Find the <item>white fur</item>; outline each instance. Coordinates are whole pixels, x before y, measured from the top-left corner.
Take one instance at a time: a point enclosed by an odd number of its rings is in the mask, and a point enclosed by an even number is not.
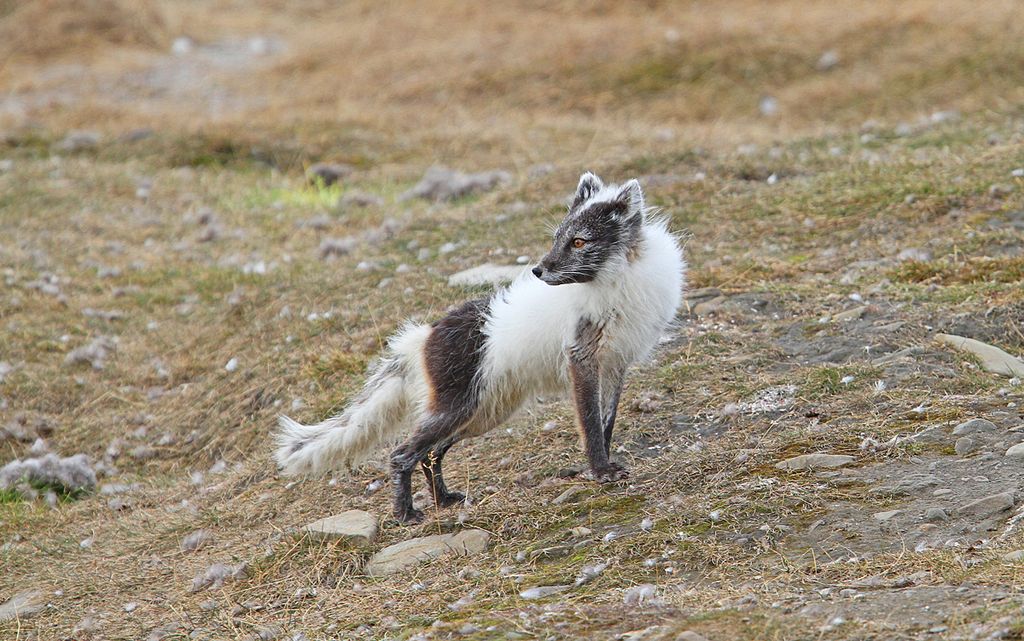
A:
[[[352,469],[365,462],[383,442],[396,439],[411,426],[410,418],[426,405],[427,391],[422,364],[422,349],[430,330],[430,326],[410,324],[390,339],[388,353],[377,372],[368,382],[361,395],[340,414],[313,425],[305,426],[285,416],[280,416],[276,444],[275,459],[285,474],[292,475],[321,473],[334,468]]]
[[[580,320],[585,318],[604,326],[598,355],[603,368],[622,368],[647,358],[674,317],[680,302],[684,282],[685,264],[677,240],[667,230],[663,220],[644,223],[641,233],[641,248],[636,259],[605,270],[590,283],[550,286],[526,272],[493,301],[484,331],[487,336],[481,380],[482,406],[495,405],[493,418],[500,422],[531,396],[564,393],[569,382],[566,349],[573,343]]]
[[[624,371],[629,365],[647,358],[673,319],[681,299],[686,267],[678,241],[668,230],[664,220],[644,220],[638,248],[631,261],[623,256],[612,260],[591,283],[550,286],[525,271],[513,284],[493,295],[484,328],[484,355],[477,379],[480,395],[478,412],[461,431],[463,436],[479,435],[497,426],[537,395],[561,394],[567,390],[569,380],[566,350],[573,342],[581,318],[603,326],[598,356],[602,371]],[[320,473],[334,467],[352,468],[363,462],[383,443],[396,438],[416,424],[426,414],[429,390],[422,351],[431,327],[412,324],[391,339],[386,363],[394,363],[392,368],[383,367],[368,383],[362,394],[341,414],[309,427],[281,416],[275,458],[286,474]],[[632,181],[623,186],[602,186],[587,198],[587,203],[616,198],[626,189],[631,189],[631,214],[645,215],[640,187]]]

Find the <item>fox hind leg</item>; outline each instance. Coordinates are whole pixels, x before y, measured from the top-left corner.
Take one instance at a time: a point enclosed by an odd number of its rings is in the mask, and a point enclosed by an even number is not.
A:
[[[483,333],[489,302],[488,298],[465,302],[435,324],[424,346],[423,356],[427,378],[431,388],[429,409],[413,436],[394,451],[391,462],[394,491],[394,510],[396,518],[403,522],[416,522],[423,519],[423,514],[413,508],[410,478],[416,466],[421,465],[428,476],[428,482],[438,503],[455,502],[458,495],[447,491],[441,473],[440,463],[447,448],[458,439],[459,432],[472,418],[478,406],[479,392],[477,376],[483,356],[485,337]]]
[[[403,523],[416,523],[422,521],[424,517],[423,512],[414,508],[412,498],[412,475],[415,467],[429,460],[430,453],[438,450],[443,444],[453,442],[453,435],[457,433],[468,418],[464,413],[432,413],[424,419],[413,436],[394,450],[391,456],[391,473],[394,495],[394,514],[396,519]],[[437,488],[444,488],[442,477],[441,483]],[[440,472],[440,460],[438,459],[437,468]]]
[[[436,506],[444,508],[463,503],[466,497],[462,493],[448,490],[444,480],[442,470],[442,462],[443,458],[454,442],[445,443],[430,451],[426,459],[422,460],[420,464],[428,486],[433,497]]]

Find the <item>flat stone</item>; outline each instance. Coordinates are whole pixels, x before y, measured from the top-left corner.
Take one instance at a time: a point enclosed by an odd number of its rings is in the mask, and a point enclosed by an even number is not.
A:
[[[1001,375],[1013,377],[1024,377],[1024,362],[1019,359],[996,347],[977,340],[959,336],[946,334],[937,334],[936,339],[956,349],[968,352],[978,357],[984,370]]]
[[[933,507],[926,510],[924,516],[924,521],[931,523],[944,522],[949,520],[949,516],[945,509],[937,507]]]
[[[878,487],[871,491],[875,494],[897,496],[917,493],[935,486],[939,485],[940,482],[938,477],[932,474],[922,473],[908,473],[891,485]]]
[[[789,458],[775,464],[776,469],[794,471],[822,468],[827,469],[842,467],[855,461],[855,457],[844,455],[837,455],[822,453],[812,453]]]
[[[954,436],[962,436],[974,434],[980,432],[987,432],[997,430],[997,426],[993,423],[985,419],[978,418],[974,418],[961,423],[954,428],[953,433]]]
[[[707,316],[721,309],[724,304],[728,301],[728,297],[720,295],[700,303],[693,306],[693,313],[698,316]]]
[[[968,436],[962,436],[955,441],[954,449],[957,455],[964,456],[970,453],[976,449],[976,444],[974,439]]]
[[[957,510],[958,514],[975,516],[981,518],[985,518],[1011,509],[1015,503],[1015,497],[1014,492],[1010,491],[987,496],[961,506]]]
[[[675,641],[708,641],[706,637],[695,632],[690,630],[685,630],[676,637]]]
[[[712,287],[700,288],[686,290],[684,293],[684,300],[690,303],[700,300],[704,300],[721,296],[722,294],[720,289]]]
[[[360,543],[367,544],[372,543],[376,538],[378,530],[378,519],[376,515],[360,510],[351,510],[339,514],[321,519],[307,525],[302,529],[310,538],[318,540],[350,539]]]
[[[896,516],[902,513],[902,510],[893,510],[873,514],[873,518],[881,522],[885,522],[890,520]]]
[[[0,605],[0,621],[4,621],[27,618],[41,611],[45,608],[45,596],[42,592],[34,590],[28,590],[16,594]]]
[[[1019,443],[1012,446],[1007,450],[1005,455],[1008,457],[1018,459],[1024,459],[1024,443]]]
[[[529,600],[535,600],[563,592],[573,587],[569,585],[553,585],[551,586],[542,586],[531,588],[524,590],[519,594],[521,598]]]
[[[525,270],[523,265],[511,265],[503,266],[486,263],[475,267],[461,271],[448,277],[448,285],[454,287],[474,287],[484,285],[501,285],[511,282]]]
[[[382,576],[403,571],[425,562],[447,555],[462,556],[469,556],[482,553],[486,550],[490,536],[488,532],[477,529],[471,529],[452,534],[434,535],[407,540],[384,548],[371,557],[364,569],[369,576]]]
[[[860,306],[835,314],[832,318],[833,322],[845,322],[859,319],[864,315],[868,308],[866,305],[864,306]]]
[[[1006,561],[1011,562],[1015,562],[1024,561],[1024,550],[1015,550],[1005,554],[1002,558]]]

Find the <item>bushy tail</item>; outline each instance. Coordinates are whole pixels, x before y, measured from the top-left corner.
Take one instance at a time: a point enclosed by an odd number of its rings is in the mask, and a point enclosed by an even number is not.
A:
[[[413,399],[411,364],[419,359],[423,342],[430,328],[423,326],[409,326],[391,341],[391,354],[377,369],[356,399],[340,414],[315,425],[303,425],[285,416],[279,417],[279,430],[275,436],[277,446],[275,460],[286,475],[315,474],[338,468],[353,469],[367,460],[381,445],[398,437],[409,427]]]

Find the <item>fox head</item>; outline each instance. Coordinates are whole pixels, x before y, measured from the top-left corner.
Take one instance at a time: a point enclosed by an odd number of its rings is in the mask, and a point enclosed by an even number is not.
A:
[[[624,269],[631,255],[637,250],[644,218],[644,197],[638,181],[633,179],[620,186],[606,185],[593,173],[587,172],[581,176],[574,198],[567,214],[554,233],[554,241],[551,249],[531,271],[536,277],[550,285],[591,282],[603,274],[612,275]]]

